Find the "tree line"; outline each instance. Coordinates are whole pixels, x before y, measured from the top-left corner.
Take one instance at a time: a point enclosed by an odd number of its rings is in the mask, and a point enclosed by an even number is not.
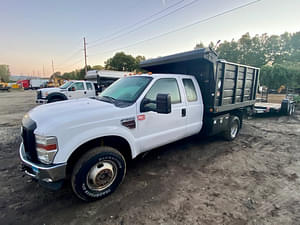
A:
[[[300,32],[294,33],[288,33],[286,32],[280,35],[273,35],[269,36],[268,34],[256,35],[252,37],[247,33],[237,40],[225,41],[215,48],[216,52],[219,54],[219,58],[222,58],[228,61],[249,65],[261,68],[260,77],[260,84],[268,87],[272,89],[276,89],[283,85],[287,87],[300,87]],[[201,42],[194,47],[199,48],[204,47],[204,44]],[[215,44],[212,41],[208,46],[214,48]]]
[[[215,48],[215,43],[211,42],[208,47],[214,48],[220,58],[233,62],[243,64],[250,65],[261,69],[260,76],[260,84],[272,89],[277,89],[283,85],[292,88],[300,87],[300,32],[294,33],[286,32],[280,35],[272,35],[264,34],[251,37],[249,33],[244,34],[237,40],[225,41],[216,47]],[[101,69],[136,72],[142,71],[139,66],[140,62],[146,59],[144,56],[139,56],[135,57],[124,53],[125,52],[118,52],[113,57],[106,60],[103,67],[99,65],[93,67],[89,66],[88,69]],[[85,74],[84,69],[76,70],[69,73],[65,73],[61,76],[66,79],[84,79]],[[207,47],[201,42],[195,46],[195,49]]]
[[[88,65],[87,68],[89,70],[104,70],[102,69],[120,71],[136,72],[140,72],[142,71],[139,66],[140,62],[146,59],[144,56],[137,56],[135,57],[129,54],[125,54],[124,52],[117,52],[113,57],[108,59],[104,62],[104,66],[99,65],[93,66]],[[79,80],[84,79],[85,75],[85,70],[83,67],[82,69],[76,70],[69,72],[67,72],[61,75],[60,73],[56,75],[63,77],[62,78],[64,79],[73,80]]]
[[[297,88],[300,87],[300,32],[294,33],[287,33],[287,32],[280,35],[272,35],[264,34],[251,37],[249,33],[244,34],[237,40],[225,41],[216,47],[215,48],[215,43],[211,42],[208,47],[214,48],[221,58],[232,62],[254,66],[261,68],[260,77],[260,84],[272,89],[276,89],[283,85],[287,87]],[[100,70],[105,69],[110,70],[136,72],[144,72],[139,66],[140,62],[146,59],[144,56],[133,56],[122,52],[118,52],[112,57],[108,59],[104,62],[104,66],[100,65],[88,66],[88,70]],[[71,80],[84,79],[85,75],[85,69],[84,68],[64,73],[56,72],[55,75],[65,79]],[[9,70],[7,65],[0,65],[0,79],[5,81],[8,80],[9,74]],[[195,46],[195,49],[207,47],[201,42]]]

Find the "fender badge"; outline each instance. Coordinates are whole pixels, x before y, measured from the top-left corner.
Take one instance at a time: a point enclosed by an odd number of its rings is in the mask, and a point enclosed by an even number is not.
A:
[[[146,119],[146,118],[144,114],[140,115],[138,115],[137,118],[137,120],[141,120],[139,121],[144,120]]]

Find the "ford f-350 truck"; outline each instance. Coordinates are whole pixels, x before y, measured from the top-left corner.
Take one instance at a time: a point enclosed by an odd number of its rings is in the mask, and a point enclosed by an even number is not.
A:
[[[126,163],[144,152],[189,136],[197,134],[201,131],[209,135],[218,134],[223,134],[228,141],[236,138],[242,125],[243,114],[254,106],[259,72],[257,68],[231,63],[217,59],[215,52],[209,49],[200,49],[192,51],[145,61],[140,66],[155,73],[130,76],[119,79],[97,97],[73,100],[38,106],[25,115],[22,122],[22,135],[23,141],[20,146],[20,156],[24,166],[25,173],[51,188],[59,188],[65,179],[70,181],[74,193],[82,200],[89,201],[100,199],[114,192],[124,178],[126,171]]]
[[[47,103],[51,103],[59,101],[75,99],[79,98],[94,97],[96,96],[96,91],[95,87],[93,83],[89,81],[79,80],[75,80],[73,81],[69,81],[57,88],[43,88],[38,90],[37,92],[37,96],[36,103],[40,103],[43,104]]]
[[[69,81],[57,88],[42,88],[37,91],[37,96],[36,103],[42,103],[40,104],[48,103],[52,103],[58,101],[68,100],[82,98],[93,97],[97,96],[98,93],[102,91],[111,84],[118,79],[127,75],[131,72],[121,71],[97,70],[90,70],[86,75],[84,80],[77,80]]]

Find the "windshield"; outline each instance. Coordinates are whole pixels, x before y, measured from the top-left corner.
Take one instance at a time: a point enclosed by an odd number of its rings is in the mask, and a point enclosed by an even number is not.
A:
[[[138,77],[136,76],[132,76],[134,77],[130,77],[122,78],[115,82],[104,91],[100,94],[100,97],[112,99],[112,100],[117,101],[133,102],[137,99],[147,86],[150,82],[153,79],[150,77],[146,77],[142,76]]]
[[[74,83],[71,81],[70,81],[66,83],[59,87],[62,89],[66,89],[71,85]]]

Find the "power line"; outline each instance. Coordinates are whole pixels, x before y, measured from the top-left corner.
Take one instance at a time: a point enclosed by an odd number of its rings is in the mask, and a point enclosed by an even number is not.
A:
[[[78,64],[80,62],[82,62],[82,57],[79,58],[81,59],[79,59],[73,63],[69,65],[63,66],[55,69],[60,69],[61,70],[65,68],[71,67]]]
[[[90,55],[90,56],[112,52],[131,47],[137,45],[141,44],[141,43],[145,42],[162,37],[163,36],[183,30],[191,27],[201,23],[206,22],[210,20],[223,15],[228,14],[237,10],[244,8],[262,1],[263,0],[257,0],[250,2],[234,8],[217,14],[197,21],[179,28],[172,30],[150,38],[142,40],[120,48],[118,48],[111,50],[106,51],[96,54],[94,54]]]
[[[142,22],[147,21],[147,20],[152,18],[157,15],[158,15],[167,10],[174,7],[175,6],[185,1],[186,0],[181,0],[177,2],[164,9],[157,12],[151,15],[150,16],[140,20],[140,21],[137,22],[129,26],[127,26],[111,34],[101,38],[96,39],[96,40],[89,43],[90,44],[95,43],[102,40],[105,41],[107,40],[104,40],[110,37],[120,33],[121,32],[125,31],[129,28],[133,27],[141,23]],[[93,46],[96,44],[92,45]]]
[[[115,37],[102,42],[91,46],[89,48],[95,47],[101,44],[103,44],[114,40],[134,32],[140,29],[145,27],[145,26],[153,23],[161,19],[177,12],[178,11],[183,9],[195,3],[200,0],[193,0],[193,1],[187,4],[186,4],[179,8],[175,9],[175,10],[168,13],[150,21],[135,28],[126,32]]]
[[[82,52],[82,51],[81,47],[80,49],[78,49],[74,52],[61,63],[55,66],[60,67],[63,65],[67,62],[71,60],[73,57],[77,55],[81,52]]]
[[[139,26],[129,31],[122,35],[123,36],[133,32],[145,26],[158,20],[174,13],[182,9],[191,5],[197,1],[199,1],[200,0],[195,0],[191,2],[164,15]],[[152,15],[141,20],[130,26],[130,27],[135,26],[139,24],[144,21],[146,21],[154,16],[158,15],[167,10],[171,8],[176,6],[185,1],[186,0],[181,0],[162,10],[156,13],[152,14]],[[64,64],[74,57],[75,56],[83,50],[81,49],[80,49],[76,51],[60,64],[56,65],[56,68],[65,68]],[[109,39],[97,44],[92,45],[90,48],[94,47],[107,42],[111,41],[120,37],[121,35],[118,35],[113,38]],[[106,37],[108,37],[121,33],[126,30],[129,26],[115,32],[109,36]],[[92,42],[93,43],[102,40],[100,39],[97,40]]]

